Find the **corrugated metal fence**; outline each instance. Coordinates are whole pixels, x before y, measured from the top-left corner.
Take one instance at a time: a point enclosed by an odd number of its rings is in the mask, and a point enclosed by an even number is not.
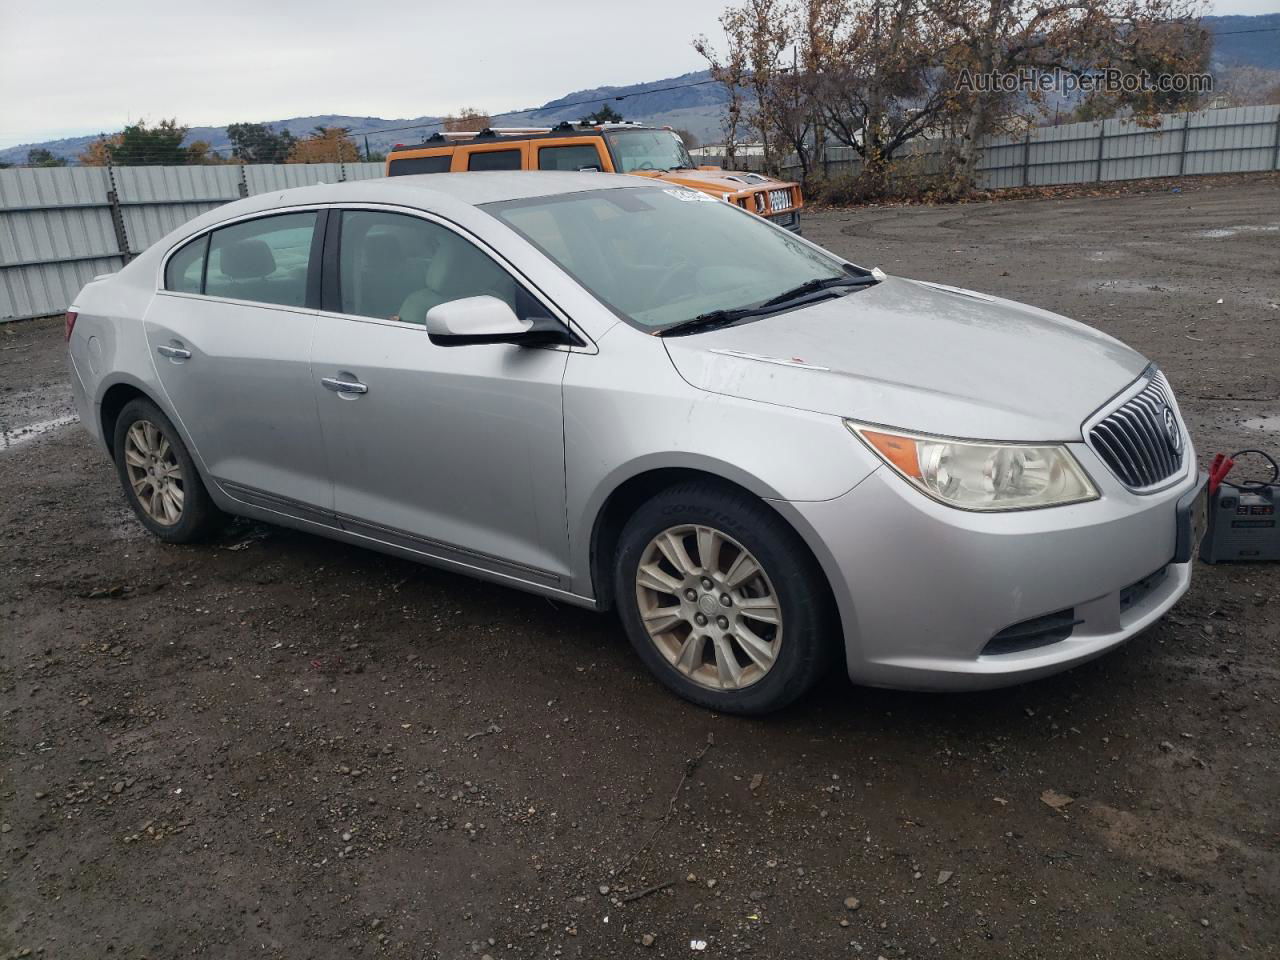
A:
[[[95,275],[116,271],[129,259],[181,224],[219,205],[246,196],[289,187],[383,176],[382,163],[324,164],[30,168],[0,169],[0,322],[58,313],[65,309],[82,286]]]
[[[383,176],[382,163],[104,168],[0,169],[0,322],[61,312],[92,275],[118,270],[126,260],[190,218],[238,197],[289,187]],[[1270,105],[1164,115],[1159,128],[1146,128],[1128,120],[1109,120],[1030,129],[1024,136],[986,138],[978,168],[980,187],[997,188],[1280,169],[1280,105]],[[931,178],[946,171],[946,143],[923,139],[912,146],[904,175]],[[824,163],[828,176],[857,175],[862,165],[850,148],[830,148]],[[783,170],[794,178],[800,171],[794,166]]]
[[[1159,128],[1146,128],[1129,119],[1116,119],[1031,128],[1021,136],[988,137],[981,141],[981,156],[977,168],[979,187],[990,189],[1136,179],[1155,177],[1275,170],[1280,169],[1280,105],[1267,105],[1162,115]],[[902,177],[931,178],[947,172],[947,141],[922,138],[902,153]],[[850,147],[834,146],[827,149],[823,170],[828,177],[855,176],[862,170],[862,161]],[[801,176],[798,163],[783,165],[783,173],[792,179]]]

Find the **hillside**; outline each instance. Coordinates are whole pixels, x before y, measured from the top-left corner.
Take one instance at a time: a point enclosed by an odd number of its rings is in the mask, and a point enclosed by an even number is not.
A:
[[[1217,16],[1204,18],[1205,23],[1214,33],[1219,34],[1215,42],[1212,61],[1215,66],[1249,66],[1280,71],[1280,12],[1253,16]]]
[[[630,120],[682,127],[703,141],[719,137],[724,90],[715,83],[706,83],[710,75],[704,71],[628,86],[606,86],[574,91],[541,106],[493,117],[497,126],[546,125],[577,119],[607,103]],[[384,151],[399,142],[413,142],[433,132],[440,117],[430,116],[406,118],[359,117],[329,114],[265,121],[273,130],[289,130],[296,136],[304,136],[317,126],[347,126],[358,145],[363,149],[366,136],[371,150]],[[100,134],[16,146],[0,151],[0,162],[22,163],[31,149],[44,148],[73,162]],[[225,126],[192,126],[185,141],[207,140],[221,153],[229,148]],[[418,125],[420,129],[397,129],[385,134],[377,131]]]

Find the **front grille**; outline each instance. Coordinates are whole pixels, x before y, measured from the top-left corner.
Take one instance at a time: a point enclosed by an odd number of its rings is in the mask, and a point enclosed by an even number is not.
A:
[[[1178,473],[1182,466],[1184,449],[1181,424],[1173,407],[1171,391],[1163,375],[1157,370],[1143,389],[1105,417],[1089,431],[1088,439],[1092,448],[1123,484],[1133,490],[1152,488]]]
[[[768,201],[769,205],[768,209],[772,212],[779,212],[792,206],[791,193],[790,189],[773,189],[768,192]]]
[[[779,226],[790,227],[795,224],[798,216],[795,210],[780,214],[770,215],[768,219]]]

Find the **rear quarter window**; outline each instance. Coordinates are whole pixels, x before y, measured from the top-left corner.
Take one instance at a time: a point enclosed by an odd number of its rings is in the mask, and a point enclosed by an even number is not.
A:
[[[165,269],[164,286],[166,290],[189,293],[202,293],[204,266],[210,236],[206,234],[182,247],[170,257]]]
[[[442,154],[433,156],[396,158],[389,160],[388,176],[440,173],[449,172],[452,160],[452,154]]]

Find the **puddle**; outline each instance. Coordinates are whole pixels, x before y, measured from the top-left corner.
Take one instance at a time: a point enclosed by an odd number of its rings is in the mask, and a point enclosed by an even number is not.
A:
[[[1170,294],[1182,289],[1176,284],[1163,285],[1154,281],[1139,279],[1112,279],[1103,281],[1084,280],[1078,281],[1073,285],[1078,289],[1083,289],[1091,291],[1130,294]]]
[[[1209,229],[1197,232],[1195,236],[1207,239],[1221,239],[1233,237],[1241,233],[1270,232],[1280,232],[1280,223],[1270,225],[1239,225],[1230,227]]]
[[[72,414],[67,416],[60,417],[31,424],[4,431],[0,438],[0,448],[5,450],[31,441],[71,424],[78,422],[78,415]]]
[[[1280,434],[1280,413],[1254,417],[1244,420],[1241,425],[1246,428],[1255,429]]]

